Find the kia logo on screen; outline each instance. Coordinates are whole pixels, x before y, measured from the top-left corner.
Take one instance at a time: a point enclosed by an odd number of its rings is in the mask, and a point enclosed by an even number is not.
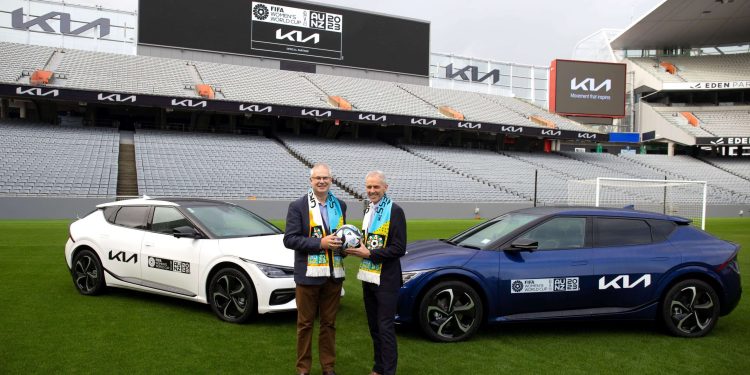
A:
[[[626,64],[602,62],[563,60],[553,60],[550,70],[550,89],[549,106],[551,111],[560,114],[615,118],[624,116],[626,99]]]
[[[318,44],[320,41],[320,35],[317,33],[315,33],[305,37],[301,31],[297,30],[290,31],[286,33],[283,32],[282,29],[276,29],[276,40],[286,40],[294,42],[302,43],[306,43],[311,40],[312,40],[314,44]]]
[[[596,80],[593,78],[587,78],[583,80],[578,83],[576,83],[577,78],[574,77],[570,82],[570,86],[571,90],[594,91],[600,91],[603,87],[605,90],[603,91],[610,92],[612,84],[611,79],[607,79],[603,81],[598,85],[596,85]]]

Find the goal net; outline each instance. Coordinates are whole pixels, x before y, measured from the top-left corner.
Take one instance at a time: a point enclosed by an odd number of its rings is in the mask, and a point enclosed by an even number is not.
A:
[[[693,225],[705,230],[705,220],[707,189],[707,181],[635,179],[598,177],[590,180],[572,180],[568,182],[567,196],[568,205],[577,206],[611,207],[620,208],[633,205],[634,209],[684,217],[692,220]]]

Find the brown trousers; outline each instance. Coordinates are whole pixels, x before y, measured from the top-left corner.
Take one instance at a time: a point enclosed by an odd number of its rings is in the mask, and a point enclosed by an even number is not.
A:
[[[298,373],[310,373],[312,365],[312,341],[314,322],[317,314],[320,314],[320,328],[318,344],[319,355],[322,371],[333,371],[335,366],[335,321],[339,306],[342,287],[343,283],[327,279],[325,283],[320,285],[296,285],[297,321],[297,356],[296,369]]]

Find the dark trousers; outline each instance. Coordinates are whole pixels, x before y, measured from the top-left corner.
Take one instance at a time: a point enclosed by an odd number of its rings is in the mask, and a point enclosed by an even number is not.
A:
[[[335,366],[335,320],[339,306],[342,284],[329,279],[322,285],[305,285],[297,284],[296,289],[297,319],[297,354],[296,369],[298,373],[310,373],[312,365],[312,338],[315,318],[319,312],[320,318],[320,328],[318,344],[320,363],[323,371],[333,371]]]
[[[388,290],[377,285],[365,282],[363,282],[363,294],[369,329],[372,338],[374,353],[374,364],[372,371],[385,375],[392,375],[396,373],[398,354],[394,318],[397,308],[398,289],[394,290]]]

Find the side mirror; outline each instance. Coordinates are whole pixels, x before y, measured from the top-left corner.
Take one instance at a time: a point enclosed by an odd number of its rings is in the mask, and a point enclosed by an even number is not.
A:
[[[194,228],[189,226],[181,226],[173,229],[173,236],[177,238],[192,238],[197,239],[202,238],[201,234]]]
[[[521,238],[515,240],[510,246],[507,250],[516,251],[532,251],[537,250],[538,246],[538,241],[526,238]]]

